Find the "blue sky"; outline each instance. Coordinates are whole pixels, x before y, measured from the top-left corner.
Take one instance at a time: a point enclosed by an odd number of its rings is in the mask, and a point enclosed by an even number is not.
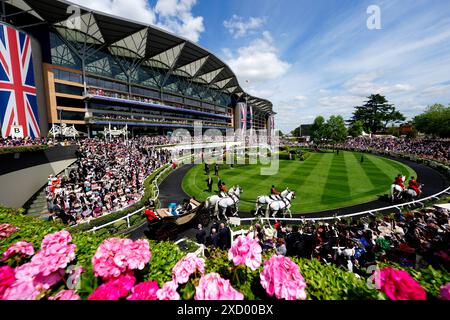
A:
[[[272,101],[276,112],[276,127],[286,132],[303,123],[311,123],[316,115],[342,114],[346,119],[350,117],[354,106],[362,104],[370,93],[381,93],[409,118],[423,111],[427,105],[438,102],[448,105],[450,101],[450,0],[383,1],[335,0],[132,0],[72,0],[81,4],[100,10],[156,25],[193,40],[221,57],[236,73],[242,85],[249,93]],[[370,5],[379,5],[381,16],[381,30],[368,30],[366,22],[370,15],[366,11]]]

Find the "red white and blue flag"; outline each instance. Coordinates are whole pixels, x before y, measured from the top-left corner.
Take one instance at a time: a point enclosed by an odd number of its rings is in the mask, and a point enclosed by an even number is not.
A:
[[[243,130],[247,130],[247,104],[245,103],[238,103],[240,114],[240,129]]]
[[[35,82],[30,39],[28,35],[13,28],[0,24],[0,115],[1,133],[3,137],[11,136],[11,126],[22,126],[24,136],[35,137],[41,136],[38,121],[38,113]]]

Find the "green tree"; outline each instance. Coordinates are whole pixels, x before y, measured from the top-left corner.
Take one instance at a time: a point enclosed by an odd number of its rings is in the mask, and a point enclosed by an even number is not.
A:
[[[339,115],[337,116],[332,115],[328,120],[325,127],[325,137],[327,140],[333,144],[336,144],[342,142],[347,138],[348,132],[346,127],[345,126],[345,122],[342,116]]]
[[[297,137],[301,136],[300,135],[300,127],[299,127],[295,128],[295,129],[291,131],[292,136]]]
[[[317,117],[316,117],[312,126],[311,127],[311,140],[315,142],[315,143],[319,143],[323,141],[326,137],[326,126],[324,117],[320,116],[319,116]]]
[[[351,118],[350,123],[357,121],[362,121],[364,129],[368,132],[374,133],[379,131],[383,129],[390,123],[400,122],[405,120],[405,117],[398,111],[395,108],[392,104],[389,104],[385,97],[379,94],[372,94],[365,103],[364,105],[355,107],[352,119]]]
[[[364,130],[364,126],[362,121],[361,120],[357,120],[352,123],[351,124],[348,130],[349,135],[353,136],[351,137],[356,137],[361,136]]]
[[[433,104],[426,108],[425,112],[417,116],[413,120],[413,124],[418,131],[426,134],[441,137],[450,137],[450,105],[447,107],[441,104]]]

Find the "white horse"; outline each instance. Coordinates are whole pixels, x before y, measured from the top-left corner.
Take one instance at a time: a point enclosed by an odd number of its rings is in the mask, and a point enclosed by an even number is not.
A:
[[[394,183],[394,184],[391,185],[390,192],[390,198],[392,202],[395,202],[397,200],[401,200],[404,190],[400,185]],[[405,176],[402,176],[402,181],[405,182],[406,178]]]
[[[284,197],[280,200],[274,201],[267,206],[266,213],[266,218],[270,217],[269,216],[269,213],[272,212],[272,217],[276,217],[276,214],[281,211],[283,214],[285,218],[286,214],[286,210],[288,212],[291,218],[292,218],[292,214],[290,210],[292,200],[295,199],[295,192],[289,190],[285,197]]]
[[[217,203],[220,199],[225,198],[229,196],[229,193],[227,194],[223,192],[220,192],[220,195],[213,195],[207,198],[205,202],[205,208],[209,210],[213,209],[215,208]],[[236,187],[232,186],[234,187],[230,190],[232,190]]]
[[[216,202],[214,212],[218,220],[220,219],[219,216],[221,214],[223,215],[225,219],[227,219],[226,212],[229,207],[235,208],[234,209],[233,217],[238,215],[238,210],[240,199],[240,195],[243,191],[243,190],[238,184],[238,186],[231,188],[228,193],[228,197],[222,198],[221,198]]]
[[[402,192],[402,198],[406,200],[408,202],[412,201],[418,197],[419,196],[415,190],[411,188],[408,188]],[[423,185],[421,183],[420,188],[421,190],[423,186]]]
[[[280,195],[266,195],[258,196],[256,200],[256,210],[254,215],[256,216],[261,208],[266,205],[268,205],[274,201],[282,200],[288,193],[289,192],[289,188],[287,188],[283,191],[282,191]]]

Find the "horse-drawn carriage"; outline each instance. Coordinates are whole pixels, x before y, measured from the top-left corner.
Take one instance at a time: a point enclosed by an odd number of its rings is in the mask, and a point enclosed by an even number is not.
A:
[[[209,213],[205,208],[203,204],[191,198],[190,203],[192,207],[190,211],[175,215],[172,214],[170,208],[164,208],[156,209],[155,213],[158,218],[148,222],[148,229],[145,233],[148,238],[160,241],[174,240],[178,234],[190,228],[193,228],[200,224],[204,226],[208,225],[210,220]]]

